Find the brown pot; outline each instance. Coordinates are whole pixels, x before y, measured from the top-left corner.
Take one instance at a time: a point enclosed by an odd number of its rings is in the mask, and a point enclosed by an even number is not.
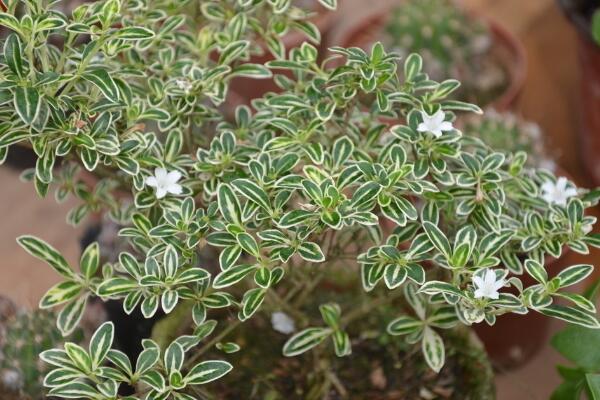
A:
[[[560,6],[577,30],[579,62],[581,71],[580,87],[581,93],[581,117],[581,127],[579,135],[580,142],[579,146],[584,166],[596,186],[600,184],[600,159],[597,155],[600,151],[600,47],[593,39],[591,35],[590,19],[593,12],[598,6],[596,1],[557,0]]]
[[[230,83],[230,89],[238,95],[237,101],[247,104],[253,99],[261,97],[268,92],[280,92],[281,90],[275,83],[274,79],[258,79],[242,77],[235,77]],[[335,13],[319,5],[316,16],[311,21],[317,27],[321,34],[321,43],[316,46],[320,56],[325,53],[329,35],[335,22]],[[287,51],[301,46],[308,39],[303,33],[296,31],[292,31],[284,36],[282,40]],[[251,56],[249,63],[264,64],[275,59],[264,44],[261,46],[263,51],[263,55]],[[292,74],[287,71],[284,74],[281,69],[274,73],[283,74],[292,78]]]
[[[524,85],[527,66],[525,49],[519,40],[501,24],[494,20],[477,14],[472,13],[473,18],[481,19],[489,26],[494,42],[493,51],[504,65],[509,81],[505,90],[488,105],[500,111],[504,111],[514,108]],[[374,42],[381,38],[381,34],[391,13],[389,9],[366,18],[340,34],[338,42],[342,47],[358,47],[368,50]]]

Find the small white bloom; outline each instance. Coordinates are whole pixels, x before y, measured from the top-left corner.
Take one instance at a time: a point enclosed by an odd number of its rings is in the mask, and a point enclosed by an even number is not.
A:
[[[156,168],[153,176],[147,177],[145,180],[146,185],[156,188],[156,197],[160,199],[166,196],[168,193],[178,195],[182,193],[182,189],[181,185],[177,183],[182,176],[180,172],[175,170],[168,172],[163,168]]]
[[[418,125],[417,130],[420,132],[431,132],[434,136],[438,138],[442,136],[443,132],[450,131],[454,129],[452,123],[448,121],[444,121],[445,113],[440,109],[434,114],[430,116],[425,111],[421,111],[423,122]]]
[[[286,313],[282,312],[274,312],[271,316],[271,322],[274,330],[284,334],[291,334],[296,330],[294,320],[291,319]]]
[[[186,79],[177,79],[175,82],[178,88],[181,90],[185,92],[185,94],[189,94],[193,86],[191,82],[190,82]]]
[[[487,269],[483,275],[483,279],[481,276],[474,276],[473,281],[475,288],[474,297],[479,298],[486,297],[492,299],[498,299],[499,295],[498,290],[505,285],[505,281],[503,278],[497,279],[496,273],[491,269]]]
[[[565,206],[569,198],[577,195],[577,190],[573,187],[569,187],[569,181],[564,177],[559,177],[555,183],[549,180],[543,183],[541,187],[542,193],[542,197],[545,201],[549,203],[554,204]]]

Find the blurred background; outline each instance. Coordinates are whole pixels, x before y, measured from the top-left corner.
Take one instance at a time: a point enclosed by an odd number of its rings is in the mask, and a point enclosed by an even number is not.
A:
[[[499,140],[498,146],[512,146],[529,154],[532,162],[568,177],[579,186],[590,187],[600,183],[593,162],[596,156],[593,139],[581,133],[600,117],[600,110],[594,109],[593,96],[600,97],[600,84],[588,80],[582,81],[582,57],[589,57],[589,47],[600,54],[600,48],[578,32],[556,0],[462,0],[460,5],[467,10],[468,20],[473,22],[475,36],[472,43],[462,43],[451,35],[459,26],[447,25],[448,33],[443,40],[446,47],[457,47],[443,60],[437,60],[434,49],[424,57],[436,69],[432,73],[449,74],[467,82],[466,94],[493,106],[496,110],[487,112],[486,122],[477,121],[465,123],[465,130],[473,125],[486,129],[487,140]],[[3,165],[0,169],[0,206],[3,211],[0,233],[0,294],[12,298],[17,304],[34,307],[41,296],[57,279],[55,273],[25,253],[16,243],[15,237],[27,233],[45,238],[75,263],[80,252],[79,240],[86,226],[74,228],[65,224],[65,215],[74,203],[57,204],[51,196],[42,200],[37,197],[32,185],[18,181],[18,170]],[[565,360],[549,345],[549,336],[561,328],[560,322],[553,322],[548,326],[529,325],[518,321],[503,330],[505,337],[529,336],[529,347],[505,346],[496,362],[498,398],[502,400],[517,399],[547,399],[560,381],[555,365]],[[386,30],[384,43],[400,50],[414,45],[417,37],[429,38],[437,28],[418,22],[413,24],[404,17],[388,12],[390,6],[399,5],[399,1],[383,0],[342,0],[335,23],[328,26],[327,43],[348,46],[374,39],[368,36]],[[600,265],[598,251],[584,257],[571,252],[556,262],[556,268],[582,262]],[[480,55],[490,51],[502,65],[500,69]],[[432,12],[420,16],[431,23],[437,21]],[[20,162],[19,155],[13,155],[13,161]],[[424,4],[430,0],[412,0]],[[477,57],[476,63],[467,57]]]

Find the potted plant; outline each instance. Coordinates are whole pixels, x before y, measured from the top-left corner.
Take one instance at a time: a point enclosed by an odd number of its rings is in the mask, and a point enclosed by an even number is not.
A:
[[[386,46],[404,56],[414,52],[419,53],[424,59],[425,71],[435,80],[440,81],[449,78],[459,79],[463,86],[454,93],[454,97],[461,100],[473,102],[481,106],[491,106],[499,110],[507,110],[514,106],[523,87],[526,71],[526,62],[524,49],[519,40],[496,21],[463,10],[451,0],[407,0],[394,7],[383,11],[367,18],[360,24],[351,27],[340,34],[339,43],[343,46],[356,46],[368,49],[374,41],[382,41]]]
[[[17,238],[20,245],[33,256],[48,263],[63,279],[40,300],[43,308],[60,308],[56,325],[64,335],[75,330],[90,299],[121,300],[126,313],[138,309],[149,319],[161,309],[168,317],[155,325],[153,337],[143,340],[141,354],[135,359],[112,347],[117,329],[111,320],[99,326],[86,347],[72,343],[40,354],[51,370],[44,381],[50,395],[59,398],[116,399],[188,399],[253,397],[253,393],[239,393],[230,377],[249,376],[264,383],[278,373],[298,384],[277,389],[269,396],[311,398],[390,398],[409,380],[424,390],[454,390],[457,399],[493,398],[488,364],[468,332],[470,326],[481,323],[493,324],[506,313],[537,313],[600,329],[593,304],[567,289],[591,273],[592,265],[574,265],[550,276],[543,266],[546,255],[559,256],[564,246],[583,252],[600,242],[589,230],[596,220],[583,212],[598,202],[599,192],[559,186],[551,173],[527,168],[524,153],[510,155],[470,144],[454,126],[456,114],[481,112],[478,106],[448,98],[460,85],[457,80],[432,81],[424,71],[420,55],[407,56],[398,75],[399,56],[376,43],[369,53],[357,48],[332,48],[343,61],[330,69],[317,61],[317,49],[308,43],[290,50],[288,58],[261,65],[243,63],[249,44],[246,40],[220,41],[187,17],[187,2],[130,3],[106,0],[81,6],[69,17],[40,4],[24,3],[23,15],[0,13],[0,22],[14,31],[4,43],[0,69],[4,79],[0,115],[6,116],[0,139],[1,150],[22,141],[29,141],[39,157],[35,170],[25,172],[43,197],[55,184],[59,200],[74,192],[82,202],[68,218],[77,223],[89,211],[104,211],[121,226],[119,234],[127,249],[119,253],[117,262],[101,262],[102,247],[95,241],[86,247],[76,268],[45,240],[27,235]],[[293,72],[287,91],[252,100],[253,109],[241,105],[230,121],[215,107],[226,100],[228,81],[239,73],[267,77],[273,69]],[[368,109],[401,114],[405,122],[387,129]],[[281,3],[237,0],[247,14]],[[75,164],[101,177],[94,187],[80,181]],[[391,235],[380,229],[384,218],[397,225]],[[269,349],[263,360],[251,356],[254,346]],[[64,47],[48,46],[47,37],[63,38]],[[523,286],[522,274],[531,275],[537,283]],[[253,36],[255,27],[248,24],[238,31]],[[369,375],[370,385],[356,386],[365,374]],[[431,372],[415,380],[427,365]]]
[[[600,83],[600,17],[598,3],[592,0],[558,0],[559,5],[576,28],[578,39],[577,43],[581,73],[581,101],[579,106],[581,115],[580,148],[583,164],[595,183],[600,182],[600,170],[596,157],[597,151],[600,147],[600,124],[597,111],[600,106],[600,97],[595,89]]]

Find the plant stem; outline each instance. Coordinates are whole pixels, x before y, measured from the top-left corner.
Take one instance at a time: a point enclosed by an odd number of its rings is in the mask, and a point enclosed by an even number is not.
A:
[[[222,331],[216,336],[202,347],[187,360],[184,367],[190,368],[200,357],[202,355],[225,337],[240,325],[241,325],[242,321],[236,320],[230,324]]]

